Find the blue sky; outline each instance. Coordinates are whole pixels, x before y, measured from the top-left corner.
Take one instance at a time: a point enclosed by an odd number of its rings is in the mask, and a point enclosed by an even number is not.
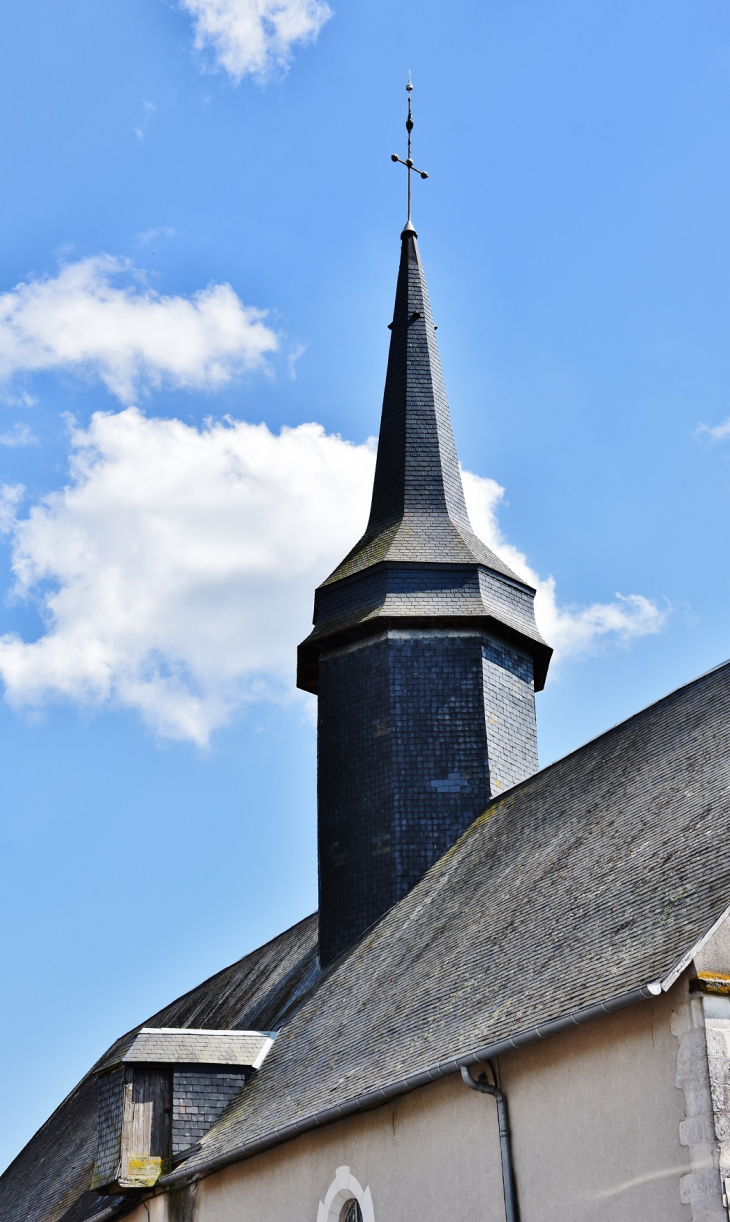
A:
[[[405,78],[414,72],[415,156],[431,177],[415,184],[414,214],[432,298],[454,427],[475,526],[538,583],[543,628],[558,648],[552,681],[538,700],[541,761],[548,762],[728,656],[728,480],[730,456],[730,159],[730,11],[717,0],[691,7],[676,0],[407,3],[267,0],[268,22],[256,25],[250,0],[29,1],[4,8],[0,46],[2,245],[0,252],[0,585],[0,742],[4,1093],[0,1163],[8,1161],[112,1039],[171,998],[312,910],[316,901],[314,728],[311,701],[291,689],[296,644],[308,631],[313,587],[354,542],[366,516],[405,197],[404,173],[389,158],[404,151]]]

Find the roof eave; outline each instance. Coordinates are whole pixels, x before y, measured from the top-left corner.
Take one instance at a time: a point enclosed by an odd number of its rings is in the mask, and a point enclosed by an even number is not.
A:
[[[397,1097],[459,1071],[462,1066],[470,1066],[534,1043],[642,1001],[657,997],[663,990],[663,979],[659,978],[642,984],[598,1003],[572,1010],[556,1018],[480,1047],[439,1062],[369,1092],[355,1096],[329,1108],[310,1114],[224,1152],[202,1160],[190,1168],[181,1167],[160,1178],[157,1185],[164,1189],[176,1187],[201,1178],[298,1136],[351,1115],[378,1107]]]

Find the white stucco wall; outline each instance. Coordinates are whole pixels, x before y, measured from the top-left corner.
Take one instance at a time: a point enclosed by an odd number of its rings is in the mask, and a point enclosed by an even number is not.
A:
[[[688,998],[686,980],[667,994],[502,1058],[500,1069],[510,1105],[519,1200],[523,1222],[692,1222],[698,1216],[681,1187],[691,1169],[690,1150],[679,1138],[687,1117],[685,1092],[677,1086],[678,1056]],[[369,1222],[408,1222],[412,1220],[502,1222],[504,1215],[495,1103],[470,1091],[453,1075],[378,1109],[313,1132],[202,1180],[194,1190],[194,1222],[323,1222],[320,1207],[340,1168],[345,1168],[373,1203]],[[150,1222],[191,1222],[188,1202],[179,1198],[167,1217],[161,1200],[150,1201]],[[144,1208],[135,1213],[133,1222],[148,1222]],[[338,1200],[334,1186],[329,1199]]]
[[[265,1222],[284,1219],[318,1222],[318,1213],[339,1167],[347,1166],[365,1191],[369,1188],[373,1204],[373,1219],[443,1219],[459,1216],[462,1202],[485,1198],[479,1215],[489,1222],[503,1219],[501,1169],[493,1154],[498,1142],[495,1110],[451,1077],[402,1098],[387,1107],[349,1119],[264,1154],[200,1185],[197,1222]]]
[[[685,1097],[676,1084],[679,1042],[672,1030],[672,1016],[677,1004],[684,1004],[687,984],[683,981],[671,992],[526,1049],[503,1060],[503,1079],[513,1117],[515,1163],[524,1222],[584,1222],[589,1218],[594,1222],[690,1222],[691,1212],[682,1200],[681,1181],[690,1169],[689,1151],[680,1142],[680,1126],[685,1117]]]

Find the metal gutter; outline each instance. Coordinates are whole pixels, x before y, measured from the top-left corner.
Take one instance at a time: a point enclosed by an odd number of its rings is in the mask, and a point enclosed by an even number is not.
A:
[[[375,1090],[354,1097],[339,1104],[305,1116],[298,1120],[243,1143],[223,1153],[211,1156],[188,1168],[181,1167],[160,1178],[157,1185],[164,1189],[204,1177],[235,1162],[240,1161],[304,1133],[334,1122],[347,1116],[379,1106],[397,1097],[461,1070],[462,1066],[469,1066],[536,1042],[649,998],[657,996],[662,992],[662,980],[654,980],[599,1003],[571,1011],[560,1017],[527,1029],[514,1035],[435,1064]]]
[[[113,1205],[106,1207],[100,1212],[91,1216],[87,1222],[110,1222],[111,1219],[119,1217],[124,1213],[130,1212],[131,1208],[137,1208],[140,1203],[144,1200],[149,1199],[149,1196],[138,1198],[132,1201],[128,1199],[120,1201]]]

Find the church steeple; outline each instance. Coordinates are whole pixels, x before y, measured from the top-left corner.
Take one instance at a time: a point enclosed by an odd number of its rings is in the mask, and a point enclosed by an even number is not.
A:
[[[425,276],[418,249],[416,232],[410,222],[401,235],[401,253],[393,318],[371,510],[366,533],[328,579],[329,583],[383,561],[430,563],[479,563],[518,582],[516,575],[474,535],[467,513]]]
[[[370,515],[364,535],[315,593],[314,631],[299,647],[297,684],[306,691],[318,692],[318,660],[322,649],[341,645],[377,630],[384,620],[412,616],[479,618],[532,655],[536,690],[543,688],[551,652],[536,628],[533,609],[534,591],[474,534],[467,512],[426,281],[413,225],[408,223],[402,233],[399,266]],[[441,580],[426,579],[424,566]],[[402,583],[405,572],[411,573],[407,591]]]
[[[410,178],[415,169],[409,152],[413,121],[409,100],[408,128],[409,216],[403,232],[371,509],[365,534],[315,593],[314,630],[299,647],[297,683],[318,696],[318,824],[321,963],[329,962],[410,889],[495,796],[537,768],[534,692],[543,687],[551,652],[535,627],[533,590],[475,536],[467,514],[426,283],[410,212]]]

